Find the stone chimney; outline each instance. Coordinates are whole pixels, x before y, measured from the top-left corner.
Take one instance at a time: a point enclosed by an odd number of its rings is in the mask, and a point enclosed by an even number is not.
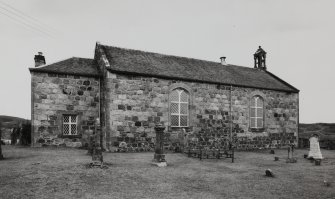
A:
[[[223,65],[227,65],[226,61],[226,57],[222,56],[224,57],[220,57],[221,63]]]
[[[266,70],[266,54],[267,54],[261,47],[260,45],[259,48],[255,53],[254,56],[254,68],[256,68]]]
[[[34,59],[35,61],[35,67],[38,67],[46,64],[45,57],[44,57],[42,52],[38,52],[38,55],[35,55]]]

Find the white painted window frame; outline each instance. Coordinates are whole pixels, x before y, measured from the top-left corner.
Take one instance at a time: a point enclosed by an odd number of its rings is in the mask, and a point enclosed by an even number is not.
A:
[[[254,98],[255,100],[255,104],[251,104],[250,109],[250,124],[251,128],[256,129],[260,129],[264,128],[264,101],[262,97],[258,96],[254,96],[251,101],[252,102]],[[255,110],[255,117],[252,117],[251,114],[251,109],[254,108]],[[258,126],[257,119],[262,119],[261,122],[262,120],[262,125],[260,126]],[[263,106],[257,106],[258,103],[256,102],[261,99]],[[261,116],[258,115],[258,109],[261,109],[262,111]],[[253,118],[255,121],[255,127],[252,127],[252,122]]]
[[[188,127],[189,125],[189,100],[190,96],[189,93],[182,89],[176,89],[172,91],[172,92],[176,91],[178,94],[178,101],[170,101],[170,107],[173,102],[174,103],[178,104],[178,113],[172,113],[170,108],[170,115],[171,127]],[[171,116],[178,116],[178,126],[176,126],[172,125],[172,121]],[[188,101],[186,102],[182,102],[181,100],[181,96],[182,92],[186,92],[185,93],[188,97]],[[186,116],[187,118],[187,122],[186,126],[181,126],[181,116]],[[181,111],[181,104],[186,104],[187,106],[187,112],[186,114],[182,114]]]

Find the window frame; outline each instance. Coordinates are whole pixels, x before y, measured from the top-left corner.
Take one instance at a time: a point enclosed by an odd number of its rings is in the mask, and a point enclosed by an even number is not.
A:
[[[170,91],[169,96],[169,115],[170,127],[173,128],[186,128],[190,127],[190,96],[191,98],[190,92],[183,88],[179,87],[177,87]],[[172,108],[172,104],[177,104],[178,106],[178,113],[172,113],[171,106]],[[178,94],[178,101],[173,101],[171,98],[171,96],[173,92],[177,92]],[[178,126],[172,124],[172,116],[178,116]],[[186,116],[187,118],[187,124],[184,126],[181,125],[181,118],[182,116]],[[187,113],[181,113],[181,104],[186,104],[187,109]],[[183,92],[187,95],[187,102],[183,101],[181,101],[181,96]]]
[[[250,100],[249,113],[249,129],[253,132],[260,132],[265,130],[265,111],[264,106],[265,108],[265,102],[264,97],[263,97],[260,95],[253,95]],[[262,107],[257,106],[257,101],[258,99],[262,100]],[[261,126],[258,126],[257,119],[258,119],[261,118],[262,124]],[[255,115],[253,118],[251,113],[253,108],[255,109]],[[257,114],[259,109],[261,109],[262,110],[261,117]],[[255,126],[253,127],[252,128],[253,120],[255,120]],[[255,103],[256,104],[252,104],[252,103],[255,98],[256,98]]]
[[[65,136],[78,136],[79,134],[78,129],[79,131],[78,124],[78,115],[76,114],[63,114],[62,117],[62,135]],[[69,125],[69,132],[68,134],[64,134],[64,128],[65,130],[64,126],[66,125]],[[71,125],[72,125],[75,124],[76,126],[76,134],[73,134],[72,131]],[[65,116],[68,116],[69,117],[69,121],[65,123]],[[75,122],[72,122],[72,117],[75,117]]]

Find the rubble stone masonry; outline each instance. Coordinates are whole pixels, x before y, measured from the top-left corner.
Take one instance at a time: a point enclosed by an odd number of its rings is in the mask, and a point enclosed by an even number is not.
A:
[[[121,140],[131,143],[135,141],[141,141],[154,142],[155,133],[154,128],[156,124],[160,123],[167,127],[165,132],[171,142],[182,142],[185,135],[181,134],[181,129],[170,125],[169,104],[169,95],[173,89],[181,88],[187,91],[190,97],[189,104],[189,126],[185,128],[188,134],[204,131],[209,132],[215,132],[219,131],[228,136],[231,128],[233,134],[236,138],[236,148],[244,150],[259,148],[279,147],[286,144],[297,143],[298,137],[299,98],[298,93],[290,93],[286,92],[233,86],[176,80],[114,73],[108,72],[101,84],[99,78],[59,74],[32,72],[32,139],[33,146],[63,145],[73,147],[87,146],[89,141],[89,135],[93,133],[95,119],[100,117],[104,136],[104,147],[111,150],[111,146],[117,146]],[[252,97],[258,95],[264,99],[264,129],[250,129],[250,102]],[[64,115],[77,115],[77,135],[63,135],[63,119]],[[103,100],[100,100],[101,93],[99,89],[103,89]]]
[[[32,122],[33,126],[32,133],[32,139],[33,146],[52,145],[62,145],[72,147],[78,147],[87,145],[89,141],[89,135],[93,133],[95,119],[99,116],[99,111],[100,95],[99,86],[100,82],[99,78],[79,76],[61,74],[45,73],[32,72],[31,87],[32,85]],[[64,135],[62,131],[63,125],[63,118],[64,114],[75,115],[77,116],[77,135]]]
[[[260,89],[239,87],[233,86],[231,90],[229,85],[210,84],[198,82],[192,82],[158,78],[117,74],[109,72],[105,83],[106,87],[106,105],[107,133],[110,133],[110,139],[107,144],[112,145],[121,137],[126,137],[130,138],[139,137],[151,138],[155,137],[154,130],[155,123],[162,123],[166,127],[166,133],[170,134],[172,140],[180,138],[181,129],[171,127],[169,119],[169,93],[176,88],[183,88],[190,94],[189,111],[189,127],[185,129],[188,132],[198,132],[203,130],[207,131],[221,129],[225,134],[230,134],[230,114],[232,117],[232,130],[237,139],[236,147],[239,149],[245,149],[278,147],[284,144],[297,143],[298,127],[298,93],[290,93],[278,91]],[[250,104],[251,98],[256,95],[261,96],[264,100],[264,128],[256,131],[250,128]],[[49,114],[42,114],[35,113],[36,117],[45,117]],[[42,92],[37,98],[43,100],[44,96]],[[51,96],[49,94],[45,100],[50,100]],[[86,103],[86,107],[92,108]]]

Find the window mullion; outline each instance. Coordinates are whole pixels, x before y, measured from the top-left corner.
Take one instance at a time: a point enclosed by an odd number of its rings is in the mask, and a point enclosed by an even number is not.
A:
[[[181,92],[178,92],[178,102],[179,100],[178,105],[178,125],[180,128],[181,124],[181,111],[180,104],[181,96]]]
[[[72,118],[72,116],[69,116],[69,135],[72,135],[72,131],[71,126],[72,122],[71,124]]]

